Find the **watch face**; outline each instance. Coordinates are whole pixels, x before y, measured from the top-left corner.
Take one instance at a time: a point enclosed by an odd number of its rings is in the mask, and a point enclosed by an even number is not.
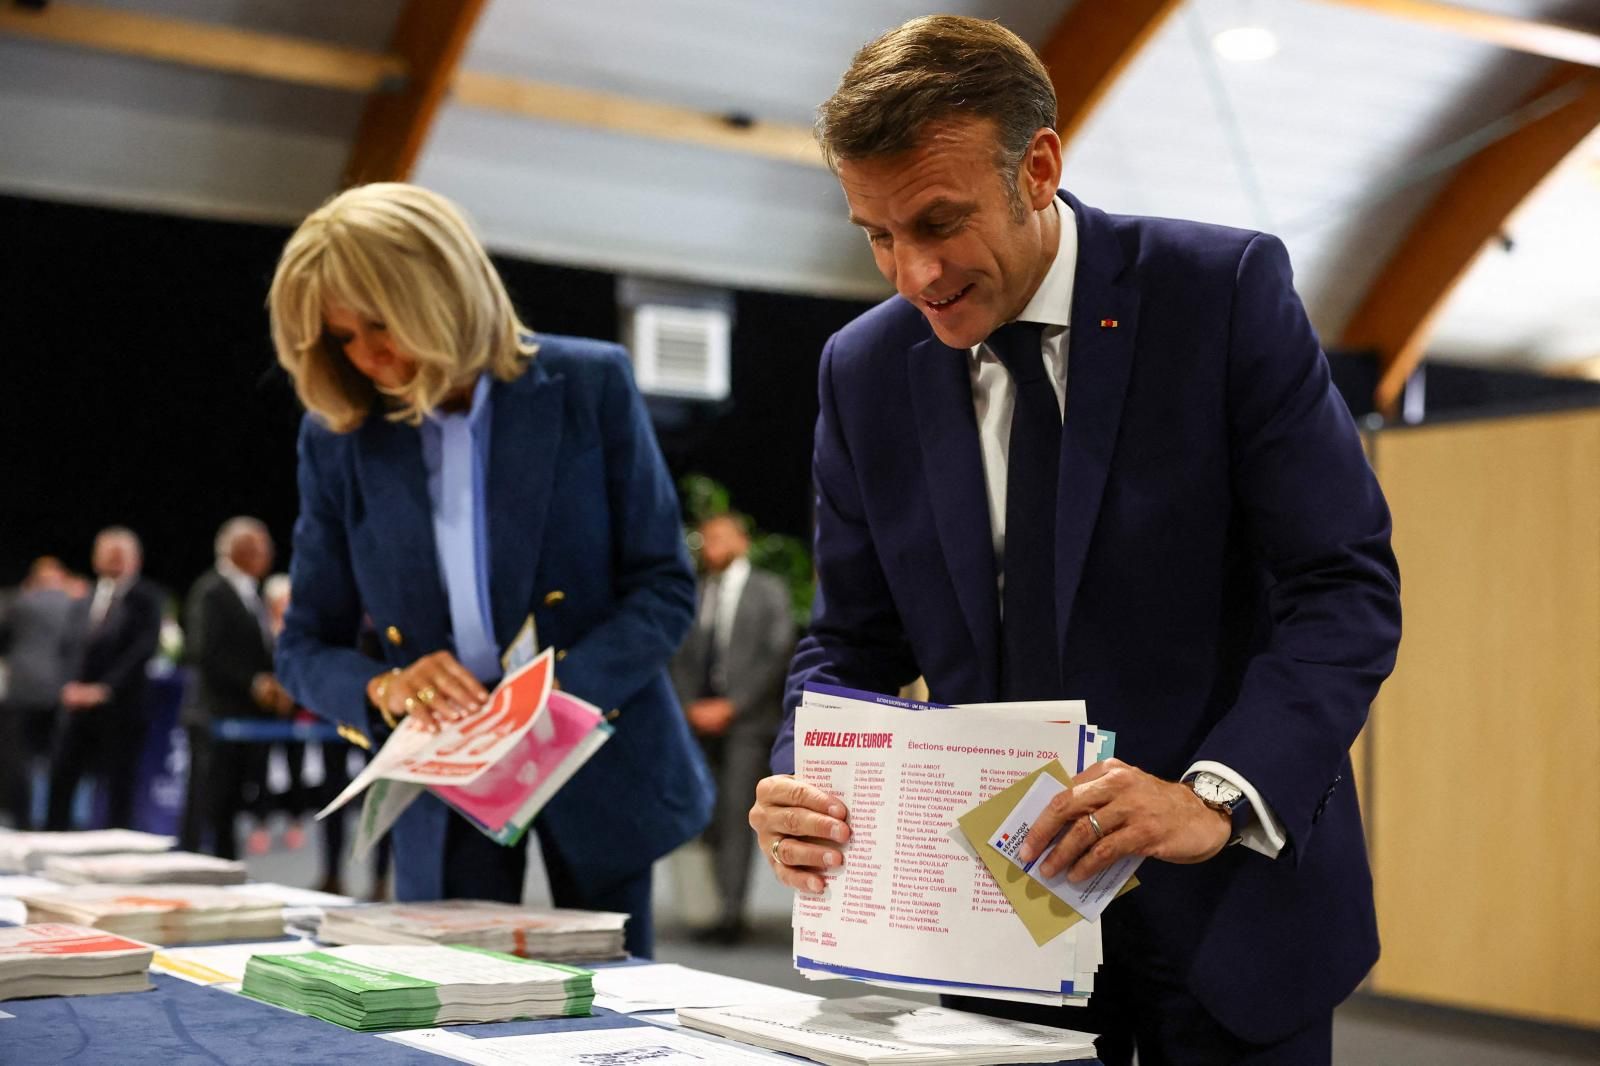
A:
[[[1242,792],[1236,787],[1213,774],[1201,773],[1194,778],[1193,788],[1197,795],[1204,800],[1211,802],[1230,806],[1240,799]]]

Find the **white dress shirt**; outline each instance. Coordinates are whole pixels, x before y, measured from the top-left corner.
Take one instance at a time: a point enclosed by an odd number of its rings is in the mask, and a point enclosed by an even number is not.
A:
[[[752,567],[747,557],[740,556],[732,561],[723,572],[715,577],[716,593],[713,639],[716,643],[719,655],[725,658],[731,638],[737,607]],[[706,597],[702,607],[702,624],[714,620],[704,617],[711,613],[710,597]]]
[[[970,350],[970,373],[1000,590],[1000,603],[1004,603],[1004,574],[1007,465],[1015,392],[1009,372],[985,343]],[[1068,371],[1069,338],[1078,244],[1075,217],[1058,197],[1051,205],[1060,221],[1060,236],[1056,256],[1033,296],[1016,319],[1042,324],[1041,356],[1064,418]],[[1243,831],[1241,844],[1274,859],[1287,841],[1281,824],[1250,783],[1226,765],[1206,760],[1194,763],[1184,776],[1204,770],[1217,774],[1240,788],[1257,816]]]

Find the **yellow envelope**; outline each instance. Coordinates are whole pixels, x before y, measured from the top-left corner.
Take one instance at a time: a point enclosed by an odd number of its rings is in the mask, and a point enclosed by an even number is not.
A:
[[[1082,919],[1081,915],[1037,881],[990,846],[989,840],[1042,773],[1048,773],[1064,784],[1071,784],[1071,778],[1058,760],[1051,760],[958,818],[958,825],[1037,944],[1042,946]],[[1130,879],[1117,896],[1138,885],[1137,877]]]

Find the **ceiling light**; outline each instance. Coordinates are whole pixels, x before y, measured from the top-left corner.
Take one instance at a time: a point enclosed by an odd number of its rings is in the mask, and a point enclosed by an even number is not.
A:
[[[1276,54],[1278,50],[1277,36],[1270,30],[1260,26],[1238,26],[1217,33],[1213,38],[1213,46],[1222,57],[1233,62],[1253,62],[1266,59]]]

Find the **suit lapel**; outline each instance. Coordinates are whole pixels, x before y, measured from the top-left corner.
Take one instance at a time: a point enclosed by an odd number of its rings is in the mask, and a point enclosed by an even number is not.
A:
[[[359,477],[366,500],[369,547],[387,560],[384,571],[395,576],[391,590],[398,600],[398,615],[413,631],[406,650],[413,654],[447,647],[449,626],[448,605],[440,576],[420,433],[414,428],[390,422],[375,413],[361,430],[364,446],[357,449]],[[381,627],[388,620],[375,618]]]
[[[491,612],[497,643],[503,648],[513,640],[533,605],[537,570],[555,474],[559,464],[563,430],[564,378],[546,374],[536,358],[521,378],[509,383],[495,382],[491,395],[492,421],[488,475],[488,529]]]
[[[1057,497],[1056,608],[1064,663],[1070,621],[1111,463],[1134,358],[1139,294],[1129,279],[1122,278],[1126,258],[1106,216],[1063,193],[1075,216],[1079,241],[1072,305],[1062,457]]]
[[[928,493],[944,558],[975,647],[985,689],[997,690],[999,610],[995,556],[988,512],[987,493],[973,403],[968,351],[947,347],[934,336],[909,348],[907,370]]]

